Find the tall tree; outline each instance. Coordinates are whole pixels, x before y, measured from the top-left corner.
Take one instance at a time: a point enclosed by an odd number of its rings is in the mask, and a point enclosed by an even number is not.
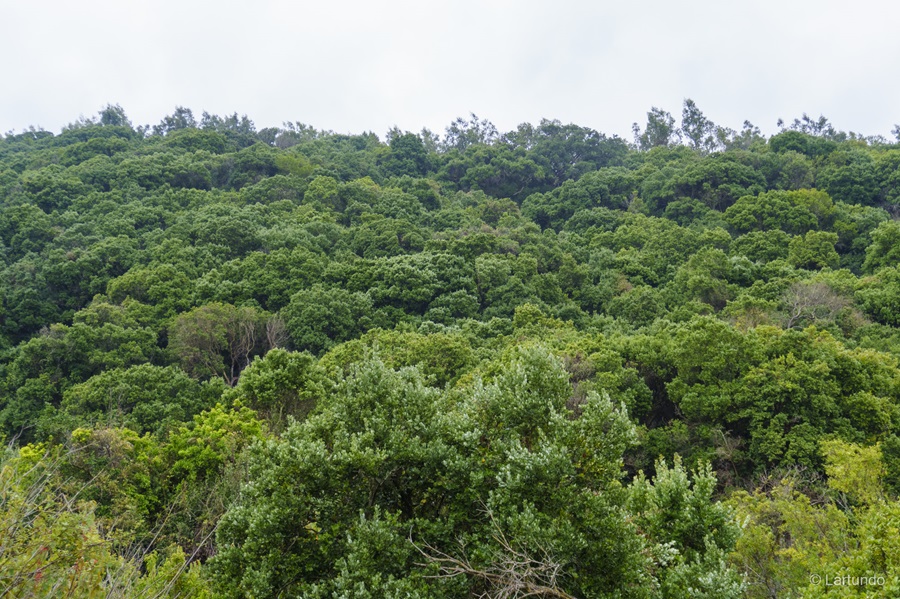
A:
[[[486,119],[480,119],[472,112],[468,121],[460,117],[453,121],[445,130],[445,136],[442,144],[445,150],[456,149],[463,152],[467,147],[476,144],[490,144],[498,138],[498,132],[494,124]]]
[[[703,153],[709,153],[716,150],[718,146],[718,140],[716,136],[717,128],[715,124],[705,116],[692,99],[688,98],[684,101],[681,130],[690,147]]]
[[[180,106],[176,106],[175,111],[170,115],[163,118],[159,124],[153,127],[153,133],[156,135],[164,135],[172,131],[189,128],[193,128],[197,127],[197,122],[191,109]]]
[[[99,124],[106,126],[110,126],[131,127],[131,123],[122,107],[118,104],[114,105],[108,104],[105,108],[99,112]]]
[[[682,133],[675,125],[675,118],[668,112],[654,106],[647,114],[647,123],[642,133],[637,123],[633,124],[632,129],[634,133],[636,146],[640,149],[645,151],[655,147],[666,147],[680,142]]]
[[[274,339],[267,335],[268,314],[250,307],[236,307],[228,304],[210,303],[178,316],[170,329],[169,348],[179,359],[185,371],[196,377],[221,376],[230,387],[235,385],[242,370],[249,365],[253,356],[263,354],[270,348]]]

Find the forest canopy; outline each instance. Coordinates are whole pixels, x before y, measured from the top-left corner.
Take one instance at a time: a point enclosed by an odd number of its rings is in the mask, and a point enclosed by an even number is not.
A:
[[[135,126],[121,107],[112,105],[55,133],[32,128],[0,137],[0,432],[0,594],[18,597],[504,597],[609,598],[896,596],[900,593],[900,131],[896,142],[836,130],[825,118],[800,117],[768,137],[747,121],[739,131],[714,124],[688,99],[679,118],[654,106],[630,140],[550,119],[504,132],[475,114],[454,121],[443,131],[340,134],[297,122],[258,130],[248,116],[218,116],[178,107],[155,126]]]

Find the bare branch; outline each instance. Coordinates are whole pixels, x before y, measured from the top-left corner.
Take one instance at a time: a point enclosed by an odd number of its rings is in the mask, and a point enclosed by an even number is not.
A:
[[[785,328],[789,329],[804,323],[811,324],[826,321],[833,321],[843,309],[851,305],[849,299],[833,291],[827,284],[820,282],[799,282],[790,287],[783,297],[786,309],[784,324]]]
[[[560,579],[564,576],[563,565],[542,547],[538,548],[538,557],[534,557],[518,544],[511,542],[502,531],[490,511],[487,510],[494,530],[493,539],[500,547],[491,563],[483,567],[473,564],[466,553],[465,543],[460,542],[459,556],[453,556],[427,543],[421,546],[410,540],[426,561],[423,565],[437,565],[439,573],[434,578],[451,578],[463,576],[481,581],[488,589],[477,596],[483,599],[518,599],[530,597],[539,597],[561,599],[577,599],[560,588]]]
[[[268,349],[282,348],[287,345],[288,335],[285,323],[279,316],[273,316],[266,321],[266,337]]]

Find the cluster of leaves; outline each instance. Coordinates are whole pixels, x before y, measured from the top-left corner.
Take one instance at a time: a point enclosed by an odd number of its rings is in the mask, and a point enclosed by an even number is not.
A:
[[[505,133],[477,116],[453,121],[442,138],[431,132],[343,135],[297,123],[257,131],[248,118],[177,110],[154,127],[134,127],[117,105],[54,133],[32,130],[0,140],[0,433],[10,445],[1,479],[3,531],[29,531],[0,541],[0,583],[21,596],[52,594],[65,585],[71,595],[395,597],[659,597],[816,596],[810,572],[875,573],[895,582],[898,572],[888,547],[900,481],[900,145],[837,131],[825,120],[799,119],[768,140],[748,122],[740,132],[716,126],[688,99],[679,126],[667,112],[654,108],[632,144],[580,126],[546,120]]]

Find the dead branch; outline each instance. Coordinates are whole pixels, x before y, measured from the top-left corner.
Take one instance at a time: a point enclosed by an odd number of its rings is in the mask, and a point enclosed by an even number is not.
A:
[[[492,514],[488,511],[494,531],[493,538],[500,548],[491,564],[481,567],[474,565],[466,554],[465,544],[460,542],[459,557],[448,554],[427,543],[421,546],[410,540],[426,561],[423,565],[437,565],[439,573],[433,578],[451,578],[462,576],[478,580],[486,584],[489,589],[477,595],[481,599],[520,599],[530,597],[539,597],[559,599],[577,599],[560,588],[560,580],[565,575],[562,564],[551,556],[545,548],[539,548],[539,557],[533,557],[522,548],[511,543],[500,529]]]

